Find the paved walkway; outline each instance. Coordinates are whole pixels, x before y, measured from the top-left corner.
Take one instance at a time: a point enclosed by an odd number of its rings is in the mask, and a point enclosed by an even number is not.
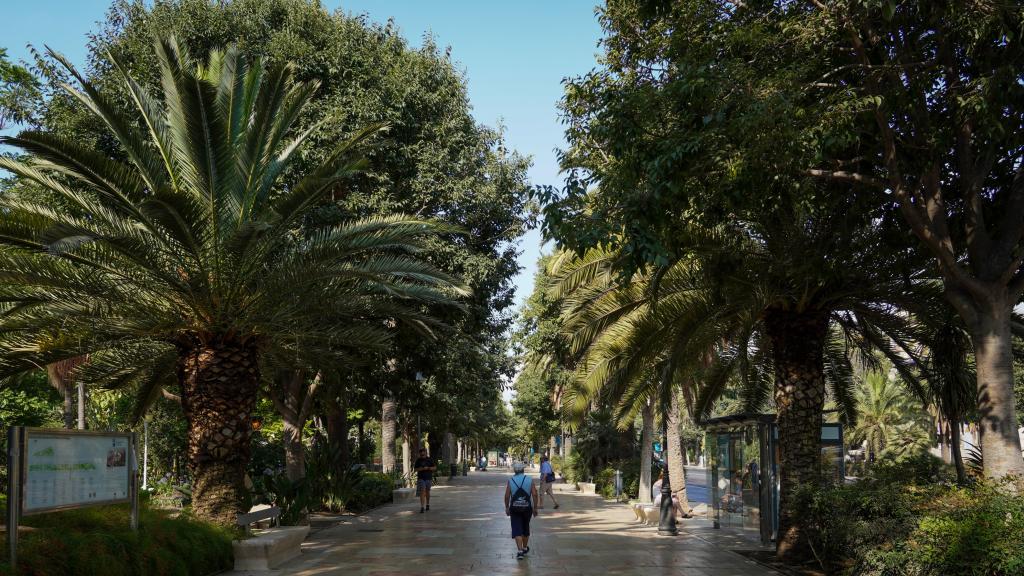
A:
[[[549,504],[532,523],[531,551],[527,559],[518,561],[501,499],[507,474],[497,469],[456,479],[451,485],[436,488],[432,497],[432,510],[420,515],[418,501],[385,506],[346,523],[314,533],[303,546],[303,555],[279,571],[258,573],[285,576],[369,575],[375,576],[408,575],[488,575],[527,574],[592,576],[636,574],[647,576],[779,576],[774,572],[728,550],[738,547],[757,548],[751,544],[733,539],[719,531],[711,532],[706,521],[688,521],[682,533],[674,538],[658,536],[655,528],[637,525],[630,510],[622,504],[607,503],[598,497],[567,493],[558,495],[560,510],[552,510]],[[244,576],[246,572],[233,572],[230,576]]]

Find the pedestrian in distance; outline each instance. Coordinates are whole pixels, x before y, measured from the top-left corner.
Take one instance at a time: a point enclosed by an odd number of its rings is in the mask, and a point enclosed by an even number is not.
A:
[[[541,484],[541,488],[539,492],[538,508],[544,509],[544,497],[546,493],[554,504],[554,509],[558,509],[559,505],[553,493],[553,486],[556,480],[555,473],[548,457],[543,455],[541,458],[539,479]]]
[[[417,474],[417,482],[416,487],[421,505],[420,514],[430,510],[430,492],[432,484],[433,473],[436,471],[436,463],[433,459],[429,457],[426,449],[420,448],[419,455],[413,466]]]
[[[532,504],[537,501],[537,488],[530,476],[525,475],[525,465],[521,462],[514,462],[513,467],[514,474],[507,482],[504,500],[506,515],[510,517],[511,523],[511,533],[517,545],[517,559],[521,560],[529,553],[530,523],[531,518],[538,516],[538,509]]]

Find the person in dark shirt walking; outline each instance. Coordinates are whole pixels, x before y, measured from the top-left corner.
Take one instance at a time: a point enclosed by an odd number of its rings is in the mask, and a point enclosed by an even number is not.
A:
[[[436,469],[436,462],[428,456],[426,449],[421,448],[419,452],[419,457],[414,464],[414,469],[417,474],[417,495],[420,497],[421,507],[420,513],[430,510],[430,492],[432,483],[433,473]]]

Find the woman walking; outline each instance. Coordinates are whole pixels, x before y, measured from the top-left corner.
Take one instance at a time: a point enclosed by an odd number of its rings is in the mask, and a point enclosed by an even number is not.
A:
[[[531,478],[525,474],[525,465],[521,462],[515,462],[513,466],[514,475],[508,480],[504,497],[506,515],[510,517],[512,536],[515,540],[517,545],[517,559],[522,560],[529,551],[530,523],[531,518],[537,516],[538,510],[533,504],[537,499],[537,489]]]
[[[538,496],[538,508],[544,509],[544,499],[545,495],[549,496],[554,505],[554,509],[558,509],[559,505],[553,493],[553,488],[556,478],[555,473],[548,457],[543,455],[541,459],[539,479],[541,486]]]

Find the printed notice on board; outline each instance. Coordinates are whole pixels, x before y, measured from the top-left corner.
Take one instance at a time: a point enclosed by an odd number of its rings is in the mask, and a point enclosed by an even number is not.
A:
[[[28,434],[25,450],[24,513],[50,509],[128,500],[130,471],[129,460],[129,436],[78,435],[33,431]]]

